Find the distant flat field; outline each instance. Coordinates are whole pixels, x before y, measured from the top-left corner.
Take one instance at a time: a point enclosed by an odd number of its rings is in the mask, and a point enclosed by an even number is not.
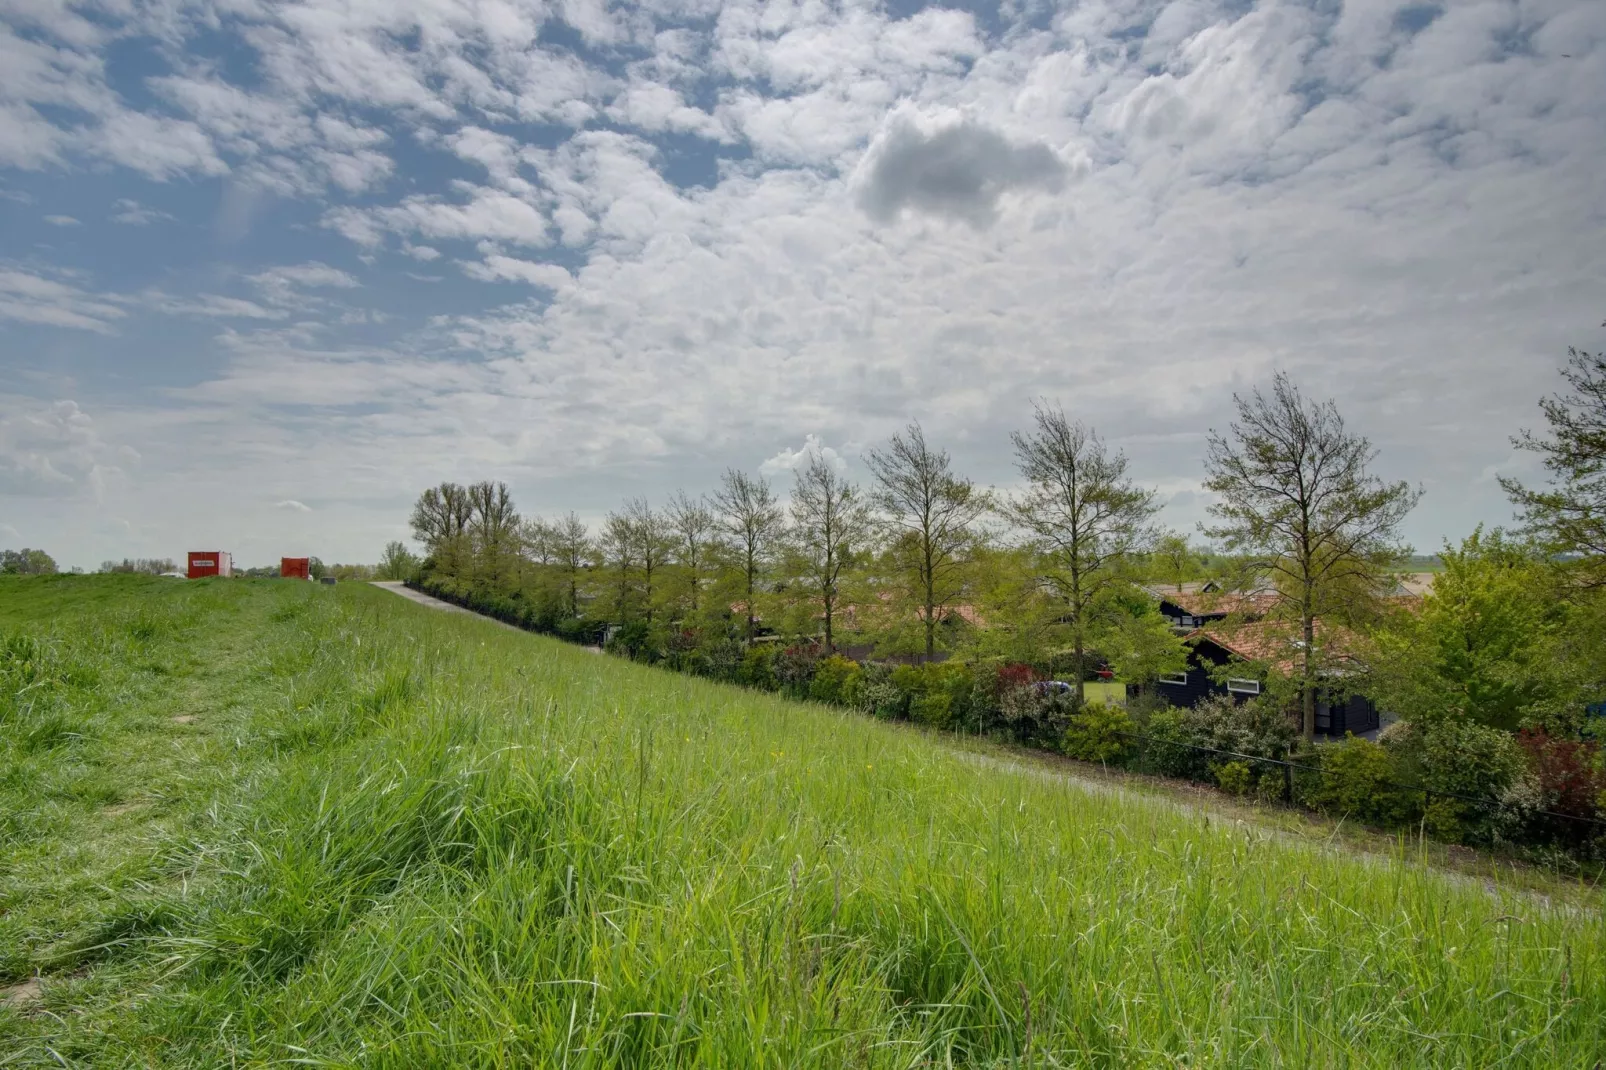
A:
[[[1606,1056],[1606,934],[1597,897],[1559,901],[1394,858],[1324,848],[1163,799],[1097,789],[1004,762],[980,762],[958,742],[832,710],[674,675],[419,605],[366,585],[112,577],[0,578],[0,1065],[683,1067],[1591,1067]]]

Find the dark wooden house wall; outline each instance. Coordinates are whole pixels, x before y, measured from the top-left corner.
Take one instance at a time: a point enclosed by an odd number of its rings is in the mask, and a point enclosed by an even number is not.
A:
[[[1228,691],[1225,686],[1211,678],[1211,670],[1229,662],[1230,655],[1207,640],[1194,643],[1190,650],[1186,684],[1180,685],[1157,682],[1156,689],[1158,695],[1174,706],[1191,708],[1215,695],[1228,694],[1237,702],[1247,701],[1252,696]],[[1380,723],[1379,714],[1374,704],[1363,695],[1351,695],[1334,703],[1319,695],[1317,711],[1317,734],[1341,739],[1347,731],[1357,734],[1377,729]]]

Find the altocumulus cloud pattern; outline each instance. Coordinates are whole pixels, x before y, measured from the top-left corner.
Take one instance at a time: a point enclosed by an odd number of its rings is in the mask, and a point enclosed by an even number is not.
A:
[[[1125,448],[1181,526],[1196,518],[1202,432],[1225,421],[1231,393],[1284,367],[1383,446],[1384,465],[1427,486],[1410,535],[1423,546],[1505,510],[1493,476],[1521,470],[1506,438],[1532,416],[1567,345],[1600,342],[1606,77],[1606,6],[1591,0],[1150,2],[986,4],[379,0],[0,4],[0,518],[10,538],[48,546],[66,563],[178,553],[195,537],[249,559],[316,532],[324,557],[373,558],[421,484],[497,475],[526,503],[598,512],[630,494],[707,486],[727,463],[782,472],[801,449],[828,449],[860,477],[859,451],[915,415],[983,481],[1009,480],[1007,435],[1038,395],[1059,399]]]

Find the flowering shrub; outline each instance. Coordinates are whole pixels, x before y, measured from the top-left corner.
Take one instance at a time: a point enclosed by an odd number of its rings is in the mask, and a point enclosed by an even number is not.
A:
[[[1600,746],[1596,742],[1553,738],[1542,728],[1529,728],[1519,733],[1517,739],[1543,792],[1546,809],[1581,817],[1594,817],[1597,811],[1599,794],[1606,789],[1606,774],[1600,767]]]
[[[1029,665],[1016,663],[999,666],[994,678],[995,695],[1001,696],[1007,692],[1026,687],[1042,679],[1041,675]]]
[[[815,644],[788,646],[773,658],[773,674],[781,689],[798,696],[806,694],[821,658],[821,649]]]

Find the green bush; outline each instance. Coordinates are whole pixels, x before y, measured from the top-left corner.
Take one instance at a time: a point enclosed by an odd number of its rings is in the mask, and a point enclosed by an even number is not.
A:
[[[1254,783],[1253,773],[1248,763],[1240,759],[1217,764],[1213,770],[1216,782],[1221,789],[1230,795],[1243,796],[1249,793]]]
[[[941,728],[950,726],[952,701],[950,695],[944,690],[931,690],[913,695],[910,700],[909,713],[911,719],[928,726]]]
[[[1254,791],[1257,799],[1262,802],[1268,803],[1282,801],[1286,799],[1288,789],[1284,769],[1280,767],[1269,767],[1262,770],[1256,779]]]
[[[1230,695],[1216,695],[1192,708],[1163,707],[1150,713],[1145,734],[1160,742],[1147,745],[1142,763],[1145,770],[1165,775],[1205,780],[1212,779],[1211,767],[1229,756],[1187,750],[1194,746],[1256,757],[1281,759],[1298,734],[1291,719],[1273,704],[1256,700],[1236,703]]]
[[[1188,716],[1190,711],[1184,708],[1165,706],[1152,711],[1143,732],[1148,738],[1143,746],[1140,767],[1145,771],[1164,776],[1195,779],[1202,778],[1207,767],[1206,757],[1191,748],[1195,745],[1196,735]]]
[[[809,686],[808,697],[815,701],[830,703],[851,704],[860,673],[859,664],[841,655],[835,654],[819,661]]]
[[[1446,837],[1472,843],[1491,843],[1511,838],[1537,800],[1526,800],[1523,791],[1524,755],[1515,738],[1506,731],[1468,721],[1446,720],[1429,725],[1413,735],[1423,787],[1433,794],[1434,819]],[[1451,795],[1468,797],[1473,800],[1446,797]]]
[[[779,686],[774,670],[778,649],[774,644],[758,644],[748,648],[743,655],[737,674],[738,682],[758,689],[770,691],[777,690]]]
[[[1103,703],[1086,707],[1071,717],[1069,726],[1062,737],[1062,749],[1067,756],[1085,761],[1104,763],[1119,763],[1132,749],[1127,735],[1135,730],[1134,723],[1123,707]]]
[[[1305,794],[1304,801],[1323,812],[1350,817],[1369,824],[1393,826],[1415,822],[1422,811],[1422,792],[1400,785],[1403,775],[1387,748],[1367,740],[1348,735],[1342,742],[1324,745],[1318,749],[1319,779]]]

